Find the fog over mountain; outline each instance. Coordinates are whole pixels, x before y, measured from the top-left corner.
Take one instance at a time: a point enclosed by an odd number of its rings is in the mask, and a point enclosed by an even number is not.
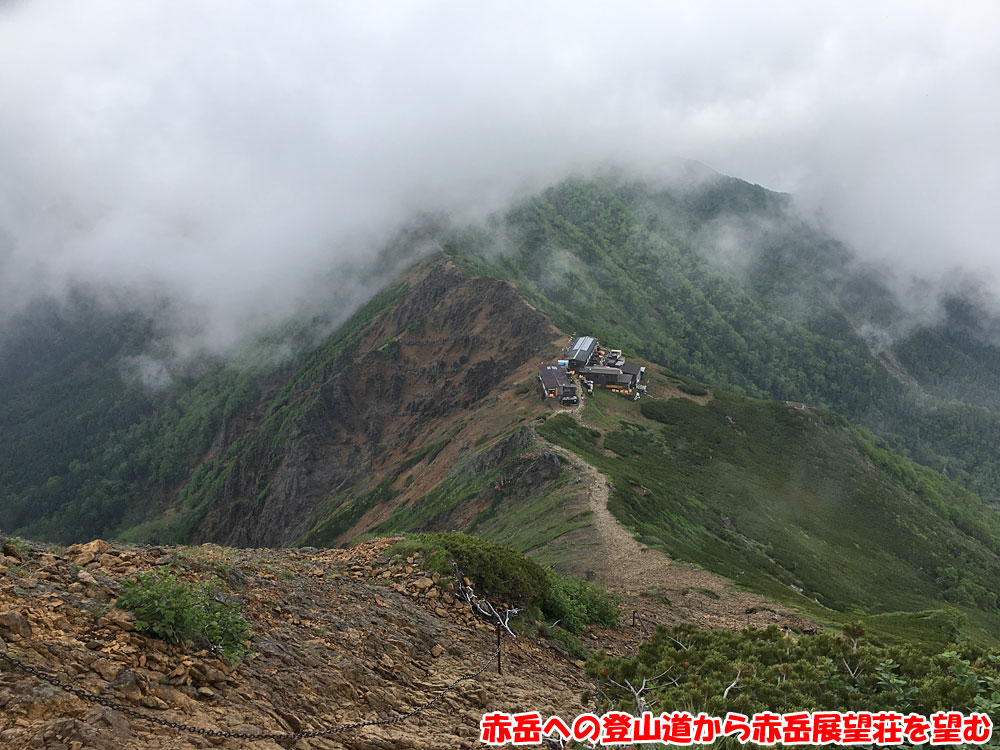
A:
[[[97,0],[84,4],[36,0],[0,4],[0,316],[8,316],[41,292],[58,296],[81,282],[129,305],[167,295],[187,316],[176,323],[190,349],[226,350],[248,333],[280,321],[320,297],[358,304],[367,289],[360,281],[375,250],[417,213],[432,211],[472,219],[570,174],[619,163],[652,175],[677,156],[799,197],[801,205],[869,258],[938,280],[969,274],[998,289],[1000,218],[1000,103],[1000,6],[990,2],[946,3],[618,3],[429,3],[218,2]]]

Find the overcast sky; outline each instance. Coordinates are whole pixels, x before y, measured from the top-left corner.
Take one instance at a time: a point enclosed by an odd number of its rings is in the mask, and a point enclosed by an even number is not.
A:
[[[893,260],[922,273],[941,275],[956,267],[990,279],[1000,271],[1000,2],[670,3],[495,2],[347,3],[312,0],[187,2],[183,0],[0,1],[0,307],[10,310],[38,291],[58,292],[76,281],[147,296],[152,289],[167,291],[206,321],[205,341],[225,346],[254,323],[277,320],[315,292],[316,278],[333,260],[358,261],[416,210],[474,212],[499,207],[511,196],[607,160],[653,167],[672,156],[696,159],[719,171],[797,195],[867,257]]]

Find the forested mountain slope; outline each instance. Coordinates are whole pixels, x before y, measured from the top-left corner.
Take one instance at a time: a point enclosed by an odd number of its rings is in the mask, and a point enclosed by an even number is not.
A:
[[[564,330],[592,333],[678,371],[746,395],[798,401],[833,409],[885,437],[896,450],[944,473],[992,502],[1000,496],[1000,347],[1000,323],[973,288],[925,303],[942,309],[925,324],[895,297],[881,271],[861,263],[837,240],[797,216],[788,197],[739,180],[698,171],[694,178],[658,184],[617,179],[567,181],[525,201],[485,225],[454,232],[445,247],[467,272],[505,277]]]
[[[0,522],[7,529],[31,529],[35,534],[54,538],[66,536],[66,530],[78,528],[83,536],[101,525],[91,519],[107,516],[121,517],[131,502],[125,485],[136,464],[142,464],[138,451],[149,446],[136,439],[158,406],[165,403],[161,395],[123,377],[123,367],[129,358],[143,353],[152,336],[152,325],[147,318],[110,312],[82,294],[64,305],[38,302],[8,328],[0,340]],[[60,527],[54,527],[41,520],[54,513],[65,514]]]

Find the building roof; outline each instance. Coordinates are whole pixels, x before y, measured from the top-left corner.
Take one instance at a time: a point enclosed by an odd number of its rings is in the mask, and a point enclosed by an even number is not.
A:
[[[571,360],[584,361],[588,360],[590,356],[596,348],[598,343],[596,338],[589,336],[575,338],[570,344],[566,352],[566,358]]]
[[[625,362],[621,367],[622,372],[632,375],[638,375],[642,371],[643,367],[637,363],[633,362]]]
[[[583,367],[580,371],[580,374],[585,375],[589,374],[616,375],[621,374],[622,370],[616,367],[600,366]]]
[[[553,389],[557,387],[564,387],[575,386],[568,373],[565,367],[553,364],[539,366],[539,373],[543,386],[547,389]]]

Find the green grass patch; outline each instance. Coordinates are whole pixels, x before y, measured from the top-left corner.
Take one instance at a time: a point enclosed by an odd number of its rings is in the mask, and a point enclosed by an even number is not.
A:
[[[717,600],[721,598],[718,593],[712,590],[706,588],[698,587],[692,587],[690,590],[698,593],[711,599]]]
[[[564,474],[547,488],[542,488],[528,497],[515,499],[500,495],[485,509],[479,513],[466,530],[471,533],[500,542],[549,565],[559,563],[561,555],[561,547],[555,543],[561,537],[590,525],[590,511],[576,509],[578,504],[572,503],[579,489],[569,482],[570,474]]]

